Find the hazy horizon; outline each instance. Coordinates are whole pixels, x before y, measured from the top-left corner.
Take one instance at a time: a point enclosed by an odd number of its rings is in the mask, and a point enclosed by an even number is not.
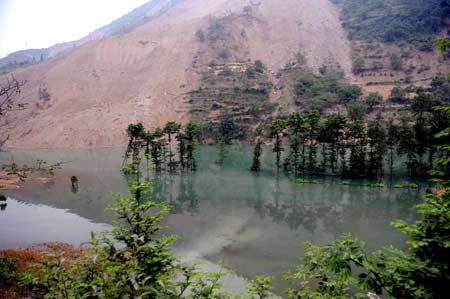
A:
[[[42,0],[38,1],[20,0],[0,0],[0,59],[14,52],[27,49],[36,49],[47,48],[56,44],[80,39],[99,28],[110,23],[150,0],[76,0]]]

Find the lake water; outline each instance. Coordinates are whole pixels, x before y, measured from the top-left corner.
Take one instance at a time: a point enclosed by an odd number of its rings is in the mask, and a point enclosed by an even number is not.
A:
[[[222,262],[244,277],[253,277],[258,274],[279,276],[298,262],[305,241],[322,244],[332,241],[343,233],[350,232],[365,241],[370,250],[390,244],[403,247],[404,237],[395,229],[390,226],[390,222],[397,219],[412,221],[416,218],[414,207],[420,200],[424,190],[361,187],[339,185],[339,180],[327,179],[321,184],[301,185],[283,174],[277,175],[271,167],[273,161],[268,147],[263,156],[264,171],[258,174],[251,173],[248,169],[251,163],[251,148],[247,146],[233,146],[228,148],[224,165],[217,165],[217,148],[210,146],[202,146],[197,153],[199,169],[196,173],[172,174],[144,174],[154,181],[152,193],[155,200],[169,202],[173,207],[171,215],[165,220],[166,230],[181,237],[175,247],[179,252],[191,258],[206,260],[215,264]],[[105,229],[115,220],[113,215],[105,210],[113,193],[128,193],[126,181],[120,171],[124,149],[97,149],[93,150],[40,150],[0,153],[0,162],[9,162],[12,158],[19,163],[31,163],[38,158],[53,162],[64,161],[64,166],[52,182],[44,184],[30,184],[21,189],[3,192],[10,197],[7,208],[0,212],[0,247],[26,246],[33,243],[59,241],[77,244],[87,239],[90,231],[99,231]],[[74,175],[79,178],[79,189],[77,193],[71,191],[70,177]]]

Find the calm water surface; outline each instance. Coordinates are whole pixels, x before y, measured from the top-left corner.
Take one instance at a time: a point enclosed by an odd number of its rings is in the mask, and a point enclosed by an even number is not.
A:
[[[197,152],[199,171],[191,174],[163,174],[145,173],[146,177],[154,181],[152,192],[154,200],[169,202],[173,207],[172,213],[166,220],[167,232],[181,236],[175,248],[189,257],[207,260],[214,263],[223,262],[242,276],[252,277],[258,274],[265,274],[279,276],[298,262],[305,241],[321,244],[329,242],[348,231],[367,242],[369,250],[391,244],[401,247],[405,238],[388,224],[395,219],[415,220],[414,206],[421,198],[424,188],[418,190],[343,186],[330,179],[316,185],[300,185],[284,175],[278,175],[271,169],[272,161],[270,149],[265,148],[263,159],[264,171],[257,175],[246,170],[251,163],[251,149],[246,146],[230,146],[224,165],[217,165],[217,148],[204,146]],[[104,210],[110,202],[109,198],[116,193],[128,193],[126,181],[120,172],[124,149],[98,149],[94,150],[49,150],[15,151],[11,153],[0,153],[0,162],[6,162],[12,159],[19,163],[30,163],[37,158],[52,162],[63,161],[65,165],[52,182],[43,185],[33,184],[18,190],[4,192],[10,197],[7,208],[0,212],[0,247],[24,246],[32,243],[59,241],[77,244],[87,239],[90,231],[99,231],[107,228],[107,224],[115,220],[114,215]],[[79,178],[79,190],[75,193],[71,190],[70,179],[74,174]]]

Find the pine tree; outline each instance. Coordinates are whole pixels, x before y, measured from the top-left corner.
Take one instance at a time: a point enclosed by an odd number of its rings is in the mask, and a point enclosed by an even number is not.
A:
[[[417,160],[416,156],[417,144],[413,128],[407,124],[403,124],[400,129],[399,140],[398,153],[401,155],[406,155],[407,159],[407,163],[408,175],[412,177],[415,173],[415,171],[417,164]]]
[[[170,171],[174,171],[176,169],[177,165],[177,164],[174,160],[174,155],[171,148],[172,144],[172,137],[177,134],[180,130],[181,128],[181,124],[174,122],[167,122],[164,128],[164,133],[167,135],[169,151],[168,153],[169,161],[168,167]]]
[[[400,136],[400,128],[395,124],[393,120],[390,120],[387,127],[387,134],[386,143],[388,147],[389,153],[388,160],[390,176],[392,177],[393,174],[394,162],[395,151],[397,147],[399,140]]]
[[[306,134],[308,146],[308,155],[307,168],[310,175],[312,175],[316,169],[317,163],[317,140],[320,127],[320,113],[316,110],[312,110],[307,114],[306,121]]]
[[[349,140],[350,154],[349,163],[349,167],[350,175],[354,177],[360,177],[366,174],[366,154],[367,137],[365,128],[364,124],[360,121],[356,121],[350,124],[347,139]]]
[[[304,146],[305,135],[305,122],[302,116],[297,112],[293,112],[287,120],[287,134],[289,138],[289,153],[285,160],[284,166],[285,170],[293,171],[295,176],[302,170],[302,166],[300,162],[300,154],[301,146]]]
[[[383,174],[383,164],[384,158],[387,153],[388,148],[386,142],[386,133],[384,128],[381,123],[381,119],[377,118],[375,122],[369,125],[368,133],[369,155],[368,171],[370,176],[377,177]]]
[[[283,120],[275,120],[269,127],[268,129],[269,133],[269,138],[275,139],[275,141],[273,151],[275,153],[276,157],[276,166],[278,170],[280,168],[281,160],[281,155],[284,150],[281,139],[283,135],[283,133],[286,127],[286,122]]]
[[[192,122],[189,122],[186,127],[185,129],[186,143],[186,165],[187,169],[194,171],[197,169],[197,164],[194,155],[194,151],[196,147],[199,133],[200,132],[199,127],[196,123]]]
[[[262,154],[262,143],[260,139],[259,138],[256,142],[254,149],[253,156],[253,160],[251,168],[251,171],[258,172],[260,171],[261,167],[261,163],[260,158]]]
[[[339,113],[333,115],[328,118],[324,126],[324,129],[327,133],[325,137],[327,138],[325,142],[329,144],[329,148],[330,152],[328,158],[332,172],[335,173],[338,166],[339,158],[343,150],[345,151],[343,144],[343,141],[345,137],[345,132],[347,125],[347,120],[345,116]],[[341,159],[345,160],[345,153]]]

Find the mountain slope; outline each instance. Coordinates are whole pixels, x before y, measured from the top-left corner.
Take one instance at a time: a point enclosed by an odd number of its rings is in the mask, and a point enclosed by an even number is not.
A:
[[[162,0],[147,10],[145,23],[125,33],[90,42],[73,50],[69,54],[17,71],[14,76],[27,82],[22,95],[31,104],[27,110],[15,113],[8,121],[11,136],[9,147],[57,147],[116,146],[125,144],[124,128],[131,122],[142,121],[148,127],[161,125],[168,120],[186,122],[190,117],[190,106],[185,95],[196,87],[209,62],[217,58],[219,49],[207,42],[199,42],[194,33],[200,29],[208,30],[212,16],[225,20],[229,35],[233,61],[261,60],[268,66],[270,74],[274,74],[295,58],[297,53],[302,53],[310,67],[317,70],[323,64],[339,64],[349,77],[351,73],[351,47],[340,24],[336,8],[326,0],[285,0],[281,6],[279,0],[250,1],[252,12],[250,17],[242,11],[250,3],[246,0],[195,0],[173,1]]]
[[[140,25],[148,21],[156,15],[158,15],[157,9],[159,9],[159,15],[167,9],[179,2],[184,0],[174,0],[170,1],[160,0],[154,0],[146,3],[120,18],[98,29],[79,40],[61,43],[55,45],[44,49],[31,49],[14,52],[5,57],[0,60],[0,70],[8,71],[21,66],[33,64],[49,58],[53,58],[68,53],[74,49],[94,40],[98,40],[107,37],[127,32]],[[147,14],[153,10],[154,14]]]

